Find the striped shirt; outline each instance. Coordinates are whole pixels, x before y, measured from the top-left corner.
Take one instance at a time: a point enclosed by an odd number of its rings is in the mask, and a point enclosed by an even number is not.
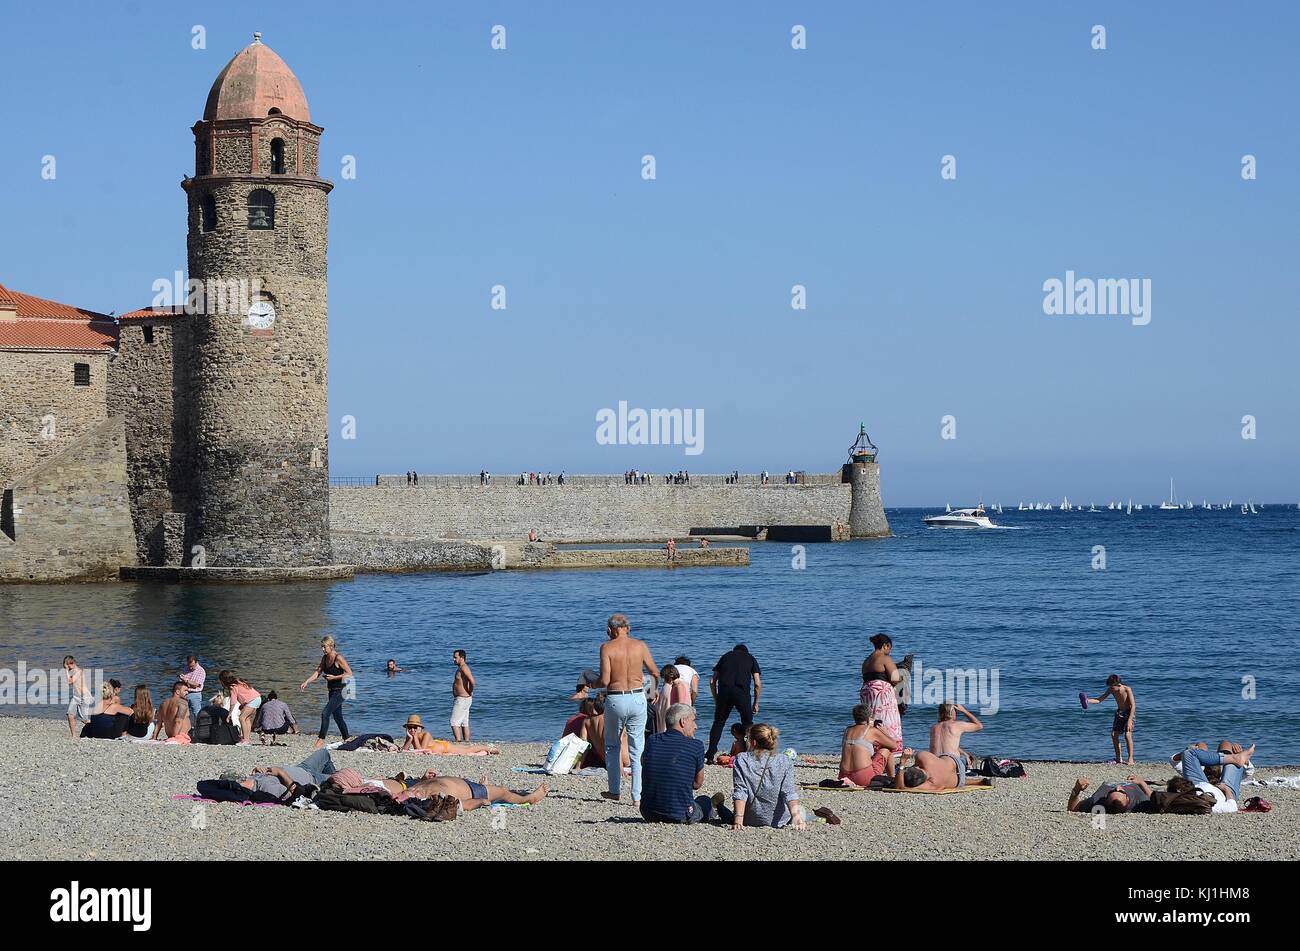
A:
[[[648,737],[642,757],[643,786],[641,808],[643,816],[684,822],[694,804],[694,784],[697,775],[704,765],[705,748],[702,742],[686,736],[674,728]]]

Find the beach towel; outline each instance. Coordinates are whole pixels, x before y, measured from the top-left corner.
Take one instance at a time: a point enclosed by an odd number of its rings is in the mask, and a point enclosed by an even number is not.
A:
[[[1241,785],[1246,786],[1266,786],[1280,788],[1300,789],[1300,775],[1286,776],[1273,777],[1262,780],[1249,779],[1243,781]]]
[[[862,792],[868,791],[869,787],[855,786],[827,785],[823,785],[816,783],[804,782],[797,785],[803,789],[823,791]]]
[[[602,767],[587,767],[582,769],[572,771],[567,775],[586,777],[607,777],[607,770]],[[516,766],[511,769],[512,772],[521,773],[547,775],[546,769],[541,766]]]
[[[992,788],[987,786],[976,786],[972,785],[958,788],[941,790],[903,789],[899,789],[892,786],[882,787],[880,791],[888,793],[903,793],[937,795],[941,795],[972,792]]]
[[[198,780],[197,785],[198,797],[218,802],[233,802],[243,804],[258,804],[281,805],[280,799],[272,794],[255,790],[249,790],[233,780],[214,779],[216,780]]]

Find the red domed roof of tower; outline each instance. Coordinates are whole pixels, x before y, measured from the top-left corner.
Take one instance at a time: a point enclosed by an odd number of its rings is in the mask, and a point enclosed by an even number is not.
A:
[[[293,119],[311,121],[308,106],[301,84],[279,55],[261,42],[260,33],[254,33],[254,42],[237,54],[219,74],[209,92],[203,116],[204,120],[263,118],[274,111]]]

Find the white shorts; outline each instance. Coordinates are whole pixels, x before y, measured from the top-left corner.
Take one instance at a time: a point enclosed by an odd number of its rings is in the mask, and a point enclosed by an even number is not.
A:
[[[469,714],[472,703],[472,697],[454,697],[450,725],[454,727],[461,726],[467,726],[469,722]]]
[[[78,697],[74,696],[67,709],[68,716],[75,716],[77,720],[89,722],[96,704],[92,697],[88,696],[82,697]]]

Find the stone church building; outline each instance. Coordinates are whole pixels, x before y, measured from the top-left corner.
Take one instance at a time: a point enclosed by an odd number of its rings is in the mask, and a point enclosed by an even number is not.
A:
[[[189,282],[184,305],[136,310],[115,317],[0,288],[0,580],[46,580],[114,576],[121,565],[258,568],[311,567],[331,564],[327,423],[327,197],[333,185],[319,177],[320,126],[313,124],[303,88],[283,60],[256,36],[217,76],[195,126],[195,175],[184,178]]]

